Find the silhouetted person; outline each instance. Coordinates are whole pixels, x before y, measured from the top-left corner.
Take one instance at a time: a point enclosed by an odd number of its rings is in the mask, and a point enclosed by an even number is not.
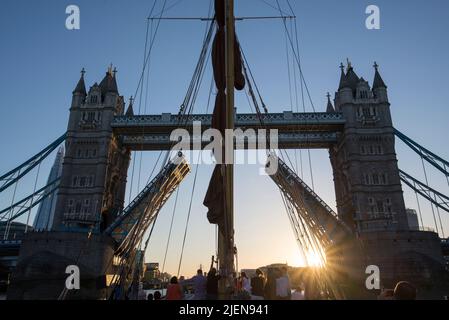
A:
[[[289,278],[288,277],[287,270],[286,266],[281,269],[281,275],[280,277],[276,279],[276,293],[277,299],[282,300],[290,300],[291,298],[291,287]]]
[[[276,296],[276,280],[279,276],[279,270],[276,268],[269,268],[268,271],[267,280],[264,289],[264,299],[267,300],[275,300]]]
[[[415,287],[410,283],[406,281],[400,281],[396,286],[394,290],[394,296],[395,300],[416,300],[417,291]]]
[[[394,290],[390,289],[384,289],[380,294],[377,299],[380,300],[394,300]]]
[[[175,276],[171,278],[170,283],[167,288],[166,300],[182,300],[183,296],[183,293],[181,285],[178,282],[178,280],[176,276]]]
[[[154,294],[154,300],[161,300],[162,296],[160,291],[156,291]]]
[[[256,270],[256,274],[253,278],[252,276],[251,281],[252,293],[254,296],[263,297],[264,295],[264,283],[265,281],[263,273],[260,269],[258,269]]]
[[[154,300],[154,295],[151,293],[150,292],[147,296],[147,300],[152,301],[150,300]]]
[[[203,275],[203,271],[201,269],[197,270],[197,275],[194,276],[191,280],[193,281],[194,293],[194,300],[202,300],[206,299],[206,294],[207,278]]]
[[[217,300],[218,298],[218,281],[219,281],[221,277],[215,273],[217,273],[217,272],[215,268],[211,268],[208,274],[207,279],[207,287],[206,285],[207,291],[207,300]]]

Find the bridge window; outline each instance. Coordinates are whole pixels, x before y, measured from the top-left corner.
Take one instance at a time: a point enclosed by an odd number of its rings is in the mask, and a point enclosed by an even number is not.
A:
[[[74,200],[72,199],[71,198],[68,202],[68,206],[67,211],[69,213],[73,213]]]
[[[366,185],[370,185],[370,176],[368,174],[364,174],[363,179],[364,177],[364,184]]]
[[[98,97],[97,95],[93,95],[90,97],[90,101],[92,104],[96,104],[98,101]]]
[[[90,199],[85,199],[83,204],[82,213],[88,213],[90,208]]]
[[[80,213],[81,211],[81,203],[82,202],[78,201],[76,203],[75,209],[75,213]]]
[[[368,92],[366,91],[361,91],[360,94],[360,98],[365,99],[369,98],[368,97]]]
[[[376,148],[377,154],[381,155],[382,153],[383,155],[382,146],[381,145],[377,145]]]
[[[86,184],[86,177],[81,177],[79,182],[79,186],[82,187],[84,187]]]
[[[75,187],[77,186],[78,178],[77,176],[74,176],[72,182],[72,186]]]
[[[367,108],[363,108],[363,116],[368,117],[370,116],[370,110]]]
[[[384,185],[388,184],[387,183],[387,177],[385,173],[384,173],[380,175],[381,184]]]
[[[384,202],[382,201],[378,201],[377,204],[377,212],[382,213],[384,212]]]
[[[369,206],[368,207],[369,209],[368,210],[371,215],[373,215],[376,211],[375,204],[374,206],[375,202],[374,199],[370,197],[369,199],[368,197],[368,202]]]
[[[386,200],[386,212],[390,214],[392,213],[392,207],[391,209],[392,205],[391,200],[392,199],[388,198]]]
[[[86,119],[90,122],[94,121],[95,119],[95,112],[88,112],[88,119]]]

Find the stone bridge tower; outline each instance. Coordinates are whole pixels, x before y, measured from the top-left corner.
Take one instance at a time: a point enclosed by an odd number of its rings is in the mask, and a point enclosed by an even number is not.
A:
[[[39,232],[29,233],[22,243],[17,266],[8,289],[8,299],[57,299],[63,291],[67,275],[65,271],[68,265],[77,265],[80,271],[81,289],[70,291],[68,299],[103,299],[108,297],[109,292],[107,279],[116,272],[114,262],[115,244],[112,238],[101,232],[114,220],[119,210],[123,209],[127,174],[131,152],[122,146],[112,132],[111,125],[113,117],[124,113],[124,98],[118,94],[115,72],[110,68],[99,85],[95,83],[87,93],[85,86],[84,69],[73,94],[67,131],[66,152],[63,162],[62,173],[53,225],[50,232]],[[127,111],[132,113],[132,105]]]
[[[374,65],[375,73],[372,89],[364,78],[359,78],[349,62],[345,73],[343,64],[339,87],[334,100],[335,110],[329,99],[327,112],[342,112],[346,122],[338,143],[330,149],[330,158],[333,169],[338,214],[356,233],[360,246],[343,252],[346,262],[346,273],[361,276],[358,284],[363,284],[366,277],[365,268],[371,264],[379,267],[381,284],[387,287],[394,287],[397,281],[407,280],[419,286],[428,286],[440,280],[442,261],[440,241],[437,233],[413,230],[409,228],[395,149],[395,138],[386,86],[379,72],[377,64]]]
[[[97,82],[86,92],[84,77],[84,69],[73,94],[67,131],[66,152],[64,160],[53,229],[58,231],[91,229],[92,226],[101,231],[113,221],[118,211],[123,208],[126,185],[126,179],[130,156],[130,151],[122,147],[113,134],[110,124],[114,116],[124,114],[124,98],[119,95],[116,80],[116,71],[109,68],[104,78],[98,86]]]
[[[335,111],[343,113],[346,121],[345,127],[338,144],[330,149],[330,157],[333,169],[338,213],[341,218],[355,229],[359,233],[378,231],[409,230],[408,226],[395,149],[394,130],[392,122],[386,86],[379,73],[377,64],[375,64],[375,75],[372,89],[364,79],[357,76],[352,66],[348,63],[347,71],[341,66],[341,78],[338,90],[335,95]]]

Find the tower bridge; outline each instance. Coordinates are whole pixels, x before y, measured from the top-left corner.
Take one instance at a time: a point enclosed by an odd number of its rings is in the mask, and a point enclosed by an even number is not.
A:
[[[322,148],[328,150],[333,172],[337,212],[335,213],[283,163],[281,172],[273,179],[281,188],[297,219],[302,219],[318,230],[320,241],[331,244],[331,232],[337,224],[341,234],[364,247],[364,252],[356,258],[350,250],[340,251],[346,263],[339,272],[352,275],[364,284],[364,265],[375,264],[383,270],[381,277],[383,283],[389,284],[399,279],[411,279],[425,283],[422,273],[423,267],[438,279],[442,259],[440,241],[437,233],[409,230],[400,173],[395,150],[395,137],[397,133],[393,126],[386,86],[376,64],[373,86],[356,74],[352,66],[341,70],[341,79],[333,100],[329,97],[325,112],[309,113],[297,113],[235,114],[235,127],[242,129],[278,129],[280,149]],[[205,114],[176,115],[167,113],[160,115],[134,115],[132,102],[126,108],[124,98],[119,94],[115,73],[110,68],[100,84],[95,83],[87,91],[83,72],[73,92],[67,131],[64,137],[66,151],[57,196],[55,214],[50,233],[28,233],[23,241],[18,263],[8,295],[11,299],[34,298],[57,298],[64,285],[66,265],[75,263],[89,272],[84,277],[88,287],[75,293],[72,298],[105,298],[111,293],[106,281],[98,287],[98,279],[104,279],[117,273],[117,267],[110,264],[119,249],[111,234],[119,235],[120,241],[133,245],[143,234],[142,230],[135,230],[142,220],[147,228],[157,212],[140,203],[145,198],[149,205],[154,202],[161,206],[187,173],[186,167],[167,193],[161,193],[151,185],[133,205],[135,209],[123,210],[128,168],[132,150],[169,150],[173,143],[169,140],[171,132],[179,128],[191,131],[195,121],[201,121],[203,131],[211,127],[212,116]],[[37,157],[32,157],[33,161],[21,166],[0,178],[10,186],[21,177],[20,170],[35,164]],[[35,282],[40,277],[47,279],[45,284]],[[158,183],[163,183],[165,178],[160,175]]]

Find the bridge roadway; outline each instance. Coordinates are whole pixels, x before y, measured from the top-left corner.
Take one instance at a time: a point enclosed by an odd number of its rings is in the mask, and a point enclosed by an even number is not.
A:
[[[282,113],[271,113],[262,115],[263,126],[257,114],[235,114],[235,127],[244,131],[251,129],[267,129],[267,137],[270,129],[278,129],[278,149],[316,148],[328,148],[337,142],[339,133],[344,129],[345,120],[342,113],[295,113],[286,111]],[[194,122],[200,122],[202,132],[210,128],[213,115],[205,114],[198,114],[187,116],[181,116],[168,113],[157,115],[116,116],[113,120],[111,125],[115,134],[119,136],[124,144],[134,150],[168,150],[174,145],[170,140],[170,134],[177,129],[184,129],[192,134]],[[249,149],[254,147],[246,142],[244,146],[236,146],[237,149]],[[202,148],[211,141],[203,138],[201,142]],[[248,141],[257,142],[256,136],[251,136]],[[194,138],[192,142],[199,142],[199,138]],[[197,144],[193,143],[193,149],[197,148]]]

